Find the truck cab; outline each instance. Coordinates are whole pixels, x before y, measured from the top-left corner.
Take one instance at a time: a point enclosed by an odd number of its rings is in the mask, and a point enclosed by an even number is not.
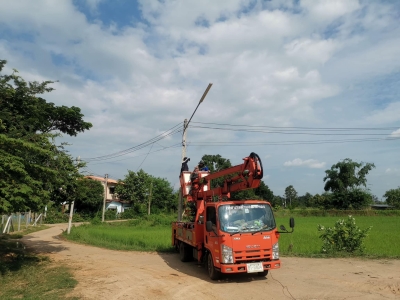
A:
[[[207,269],[211,278],[218,277],[218,273],[257,273],[264,276],[268,274],[268,270],[275,269],[280,267],[278,238],[279,236],[271,207],[268,202],[257,200],[245,200],[241,201],[232,201],[213,203],[206,203],[205,212],[206,227],[204,241],[204,247],[207,254]]]

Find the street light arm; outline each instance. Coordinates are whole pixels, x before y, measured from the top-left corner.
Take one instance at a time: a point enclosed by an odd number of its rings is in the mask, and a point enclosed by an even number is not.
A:
[[[203,101],[207,95],[212,86],[212,83],[209,83],[209,84],[202,96],[199,102],[192,115],[187,123],[185,129],[184,127],[184,131],[185,131],[189,124],[192,118],[197,110],[199,106]]]

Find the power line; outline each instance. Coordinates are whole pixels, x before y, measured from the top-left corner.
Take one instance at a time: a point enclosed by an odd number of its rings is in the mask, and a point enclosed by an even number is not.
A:
[[[88,161],[97,161],[106,160],[114,158],[128,154],[139,150],[159,141],[167,137],[175,134],[182,131],[182,129],[180,128],[176,128],[181,124],[177,124],[168,130],[145,142],[130,148],[110,154],[91,158],[86,158],[83,160]]]
[[[150,148],[145,157],[138,167],[136,172],[137,172],[147,158],[154,144],[155,143],[153,143]]]
[[[230,131],[245,132],[263,133],[268,134],[275,134],[296,135],[320,135],[327,136],[332,135],[339,136],[337,135],[350,136],[358,136],[362,135],[375,136],[386,136],[389,134],[387,133],[322,133],[304,132],[294,131],[296,132],[278,131],[266,130],[246,129],[235,129],[218,127],[200,126],[190,126],[193,128],[211,129],[216,130]]]
[[[211,146],[217,146],[222,147],[233,146],[237,147],[254,145],[252,146],[273,145],[304,145],[327,144],[338,143],[361,142],[368,142],[383,141],[387,141],[400,140],[400,138],[368,138],[364,139],[353,139],[333,140],[311,141],[291,141],[269,142],[213,142],[199,143],[193,142],[189,144],[192,146],[200,146],[204,147]]]
[[[292,129],[299,130],[297,129],[306,130],[359,130],[396,130],[400,128],[398,127],[352,127],[354,128],[348,127],[299,127],[291,126],[293,127],[277,126],[273,126],[251,125],[245,125],[231,124],[221,123],[199,122],[194,122],[194,121],[191,123],[195,124],[216,125],[222,126],[243,127],[263,128],[282,129]]]
[[[102,162],[98,162],[94,161],[94,163],[90,162],[87,163],[90,163],[92,165],[94,165],[110,163],[126,160],[134,158],[145,155],[148,155],[145,153],[125,158],[111,161]],[[161,151],[171,148],[176,148],[181,146],[181,143],[178,143],[173,145],[162,148],[164,149],[159,149],[149,153],[147,154],[152,154]]]

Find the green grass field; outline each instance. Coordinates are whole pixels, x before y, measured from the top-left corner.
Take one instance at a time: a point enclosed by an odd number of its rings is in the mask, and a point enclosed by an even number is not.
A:
[[[363,229],[372,226],[369,236],[365,239],[365,247],[364,255],[376,258],[400,258],[400,216],[393,217],[383,216],[355,216],[357,226]],[[317,230],[317,225],[320,224],[326,227],[333,227],[335,223],[338,219],[346,219],[346,217],[295,217],[295,230],[293,234],[281,234],[280,243],[280,250],[282,255],[290,255],[311,257],[316,256],[323,256],[321,252],[322,241],[319,237],[319,233]],[[276,219],[277,224],[284,225],[288,228],[289,217],[281,217]],[[289,244],[293,244],[293,251],[289,251]]]
[[[169,252],[173,250],[171,246],[171,227],[170,223],[175,217],[167,217],[151,216],[143,220],[139,220],[117,223],[89,225],[84,225],[74,228],[71,233],[67,238],[74,241],[101,247],[118,250],[151,251]],[[378,216],[360,216],[355,217],[357,226],[363,229],[369,226],[373,226],[365,242],[366,249],[363,256],[374,258],[400,258],[400,217]],[[317,230],[317,225],[320,224],[326,227],[333,227],[335,223],[338,219],[344,219],[347,217],[295,217],[295,229],[293,234],[281,234],[280,243],[280,249],[281,255],[287,256],[322,257],[326,256],[321,252],[322,241]],[[276,220],[278,225],[282,224],[289,228],[289,217],[278,217]],[[291,243],[293,246],[291,251],[288,250]]]

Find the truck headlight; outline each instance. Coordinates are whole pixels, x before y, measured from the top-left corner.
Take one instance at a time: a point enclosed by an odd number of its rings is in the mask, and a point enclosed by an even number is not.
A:
[[[279,246],[278,242],[276,243],[272,246],[272,259],[274,260],[279,259]]]
[[[233,259],[232,248],[229,247],[225,245],[222,245],[221,249],[222,251],[222,263],[233,263]]]

